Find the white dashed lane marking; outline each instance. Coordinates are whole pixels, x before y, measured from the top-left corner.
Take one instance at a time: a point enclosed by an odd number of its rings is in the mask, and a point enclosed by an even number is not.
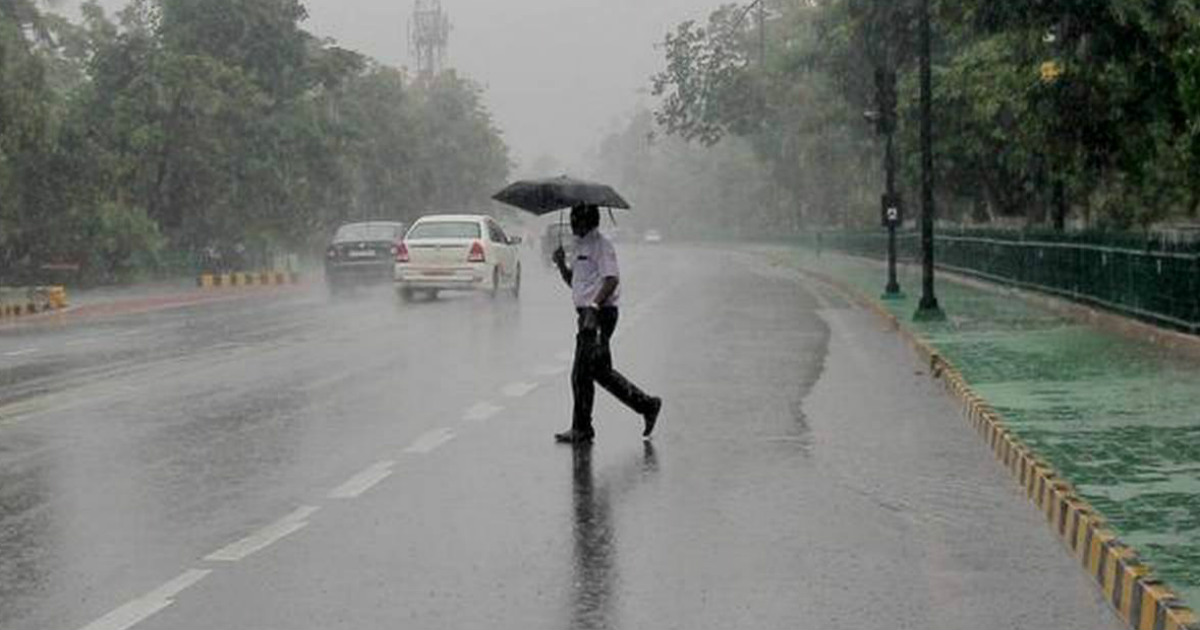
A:
[[[21,350],[8,352],[4,353],[4,356],[11,357],[16,357],[25,356],[39,352],[39,348],[27,348]]]
[[[310,389],[323,389],[340,385],[354,378],[354,374],[339,374],[339,375],[327,377],[314,381],[309,384]]]
[[[477,404],[466,411],[463,416],[464,420],[475,422],[480,422],[491,418],[503,410],[503,408],[499,406],[484,402]]]
[[[99,619],[85,626],[80,630],[127,630],[172,604],[174,597],[184,590],[195,584],[210,574],[211,570],[192,569],[143,596],[115,609]]]
[[[303,528],[308,524],[307,519],[320,508],[309,506],[304,506],[281,519],[236,542],[206,556],[205,560],[216,562],[237,562],[269,546],[287,536]]]
[[[395,465],[396,461],[380,461],[350,479],[346,482],[329,493],[328,498],[335,499],[349,499],[356,498],[392,474],[392,469]]]
[[[538,387],[537,383],[522,383],[512,383],[503,387],[501,391],[506,397],[513,398],[520,398],[526,396]]]
[[[547,365],[541,365],[535,368],[533,372],[535,376],[542,377],[548,377],[560,375],[567,370],[567,366],[560,365],[558,366],[546,364]]]
[[[192,569],[143,596],[129,602],[86,626],[80,630],[127,630],[171,605],[175,596],[208,576],[213,570]],[[262,528],[248,536],[208,555],[204,559],[211,562],[237,562],[308,526],[308,519],[321,508],[305,505],[281,519]],[[375,463],[332,490],[327,496],[331,499],[352,499],[360,496],[393,474],[397,461],[387,460]],[[451,429],[442,427],[427,432],[418,437],[404,452],[408,454],[429,454],[457,437]],[[573,349],[556,353],[555,358],[568,365],[541,364],[532,371],[539,378],[557,376],[568,370],[574,357]],[[481,423],[502,412],[504,408],[489,402],[481,402],[466,410],[462,419]],[[507,398],[522,398],[538,388],[538,382],[514,382],[503,387],[501,391]],[[345,374],[315,381],[312,386],[322,388],[339,384],[349,379]],[[641,308],[632,313],[626,324],[634,324],[644,317],[649,308]],[[40,348],[28,348],[3,354],[9,357],[23,356],[39,352]],[[67,342],[66,346],[76,346],[100,342],[100,338],[86,338]],[[130,337],[143,334],[143,329],[116,333],[115,337]],[[224,347],[236,347],[241,344],[224,344]]]
[[[411,454],[428,454],[454,439],[455,435],[450,429],[444,427],[429,431],[417,438],[404,452]]]

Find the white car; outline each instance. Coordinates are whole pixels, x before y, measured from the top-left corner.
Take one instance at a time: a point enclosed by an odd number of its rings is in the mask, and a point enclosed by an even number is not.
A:
[[[442,290],[485,291],[494,297],[502,290],[508,290],[514,297],[519,295],[521,283],[521,266],[519,256],[520,238],[509,238],[494,219],[485,215],[428,215],[417,220],[407,232],[397,251],[394,275],[395,288],[402,298],[410,299],[417,290],[435,296]]]

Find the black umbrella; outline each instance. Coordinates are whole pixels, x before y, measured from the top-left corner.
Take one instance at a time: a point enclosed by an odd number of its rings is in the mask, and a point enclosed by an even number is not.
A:
[[[592,205],[610,208],[629,209],[630,205],[610,186],[603,184],[576,179],[564,175],[552,178],[517,181],[494,195],[493,199],[527,211],[539,216],[555,211],[582,205]]]

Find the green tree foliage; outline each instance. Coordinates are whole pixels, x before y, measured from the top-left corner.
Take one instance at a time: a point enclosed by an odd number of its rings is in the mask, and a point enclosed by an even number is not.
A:
[[[28,0],[0,0],[0,280],[23,280],[48,263],[77,263],[94,279],[118,279],[141,266],[222,249],[305,250],[321,243],[338,222],[363,219],[412,219],[435,208],[478,209],[508,175],[508,151],[482,103],[478,86],[449,72],[423,83],[309,34],[300,27],[306,12],[297,0],[133,0],[111,20],[94,1],[85,4],[80,25],[41,12]]]
[[[966,1],[934,0],[936,177],[944,217],[990,221],[1008,218],[1032,224],[1053,223],[1056,212],[1090,226],[1147,228],[1161,221],[1195,215],[1200,203],[1200,24],[1200,7],[1191,0]],[[876,68],[895,69],[901,76],[898,146],[904,176],[901,188],[913,189],[918,177],[915,0],[767,0],[769,8],[767,59],[757,59],[757,24],[743,18],[746,4],[725,6],[712,13],[706,25],[685,21],[664,39],[666,69],[654,78],[654,93],[662,98],[656,120],[667,133],[712,146],[730,134],[747,139],[777,180],[793,194],[805,218],[845,223],[832,208],[847,204],[863,222],[873,220],[877,200],[879,140],[860,113],[877,108],[873,78]]]

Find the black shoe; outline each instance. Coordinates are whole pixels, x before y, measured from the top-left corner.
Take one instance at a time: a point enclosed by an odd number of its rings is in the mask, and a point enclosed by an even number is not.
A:
[[[587,444],[592,442],[594,437],[594,432],[583,432],[572,429],[562,433],[558,433],[554,435],[556,442],[570,444]]]
[[[649,410],[643,414],[645,424],[644,427],[643,437],[646,438],[650,437],[655,427],[660,412],[662,407],[662,399],[657,397],[651,397]]]

